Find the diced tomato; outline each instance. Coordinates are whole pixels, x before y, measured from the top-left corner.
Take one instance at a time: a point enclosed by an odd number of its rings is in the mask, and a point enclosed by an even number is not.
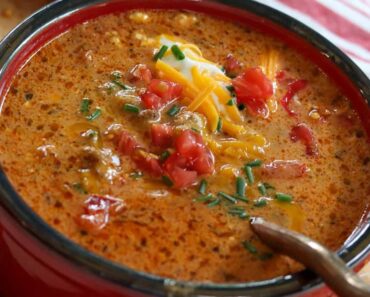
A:
[[[269,177],[273,178],[288,179],[292,179],[301,177],[305,175],[308,170],[307,166],[295,160],[276,160],[272,162],[264,165],[262,169],[262,174]]]
[[[117,148],[120,153],[124,155],[131,155],[135,150],[135,149],[139,147],[139,145],[135,138],[126,131],[124,131],[119,135],[118,142],[118,148]]]
[[[162,98],[162,104],[165,104],[170,101],[179,97],[182,93],[183,89],[181,85],[170,81],[157,79],[153,79],[150,83],[148,87],[148,90],[161,98]]]
[[[117,213],[123,209],[124,205],[123,200],[115,198],[108,196],[90,195],[84,203],[84,207],[83,212],[77,219],[77,224],[83,229],[87,231],[95,232],[101,230],[106,226],[109,221],[110,214],[113,210],[113,212]]]
[[[242,68],[242,66],[240,62],[231,54],[227,55],[225,64],[224,65],[225,70],[227,75],[231,77],[235,77],[236,76],[241,72]]]
[[[178,153],[173,153],[170,157],[166,159],[165,163],[163,165],[165,172],[169,177],[173,183],[175,188],[185,188],[194,184],[196,180],[198,175],[196,171],[188,169],[189,164],[186,157],[182,156]]]
[[[307,82],[308,81],[300,79],[302,80],[296,80],[292,82],[288,85],[288,89],[286,93],[281,100],[281,104],[288,113],[291,116],[295,116],[297,113],[289,107],[290,102],[296,93],[305,88],[307,84]]]
[[[312,131],[306,124],[302,123],[300,123],[292,128],[290,135],[291,140],[295,142],[298,141],[302,142],[306,147],[306,153],[309,155],[316,155],[318,154],[318,150],[317,143],[315,139]]]
[[[175,140],[174,145],[175,148],[177,152],[178,152],[183,156],[187,157],[188,158],[196,158],[205,147],[201,135],[191,130],[186,130],[181,132]]]
[[[173,128],[170,126],[166,124],[153,124],[151,128],[151,133],[152,143],[156,146],[158,146],[164,148],[171,146],[173,139]]]
[[[138,64],[130,72],[134,80],[142,81],[148,84],[151,82],[152,78],[152,73],[148,66],[144,64]]]
[[[209,174],[213,173],[214,169],[214,161],[215,163],[214,157],[210,150],[206,147],[203,152],[193,161],[192,168],[200,175],[205,174]]]
[[[281,70],[277,72],[275,76],[275,77],[278,82],[282,82],[286,77],[286,72],[283,70]]]
[[[163,171],[160,164],[159,160],[154,156],[151,154],[142,149],[137,149],[132,156],[132,159],[138,168],[139,169],[150,174],[151,176],[155,177],[159,177],[162,175]]]
[[[153,93],[149,91],[146,91],[141,97],[141,99],[145,107],[145,108],[149,109],[156,110],[160,109],[163,105],[162,100],[160,97]]]
[[[265,117],[267,108],[265,104],[266,100],[272,96],[273,92],[273,87],[271,82],[263,73],[261,69],[257,67],[258,68],[251,68],[247,69],[244,73],[235,78],[232,82],[237,96],[238,103],[243,103],[248,106],[248,110],[255,114],[261,115]]]

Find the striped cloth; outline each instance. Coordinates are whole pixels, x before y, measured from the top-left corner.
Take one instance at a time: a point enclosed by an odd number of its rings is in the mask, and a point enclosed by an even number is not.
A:
[[[352,59],[370,78],[370,0],[255,0],[281,11],[299,20],[320,33],[352,58]]]

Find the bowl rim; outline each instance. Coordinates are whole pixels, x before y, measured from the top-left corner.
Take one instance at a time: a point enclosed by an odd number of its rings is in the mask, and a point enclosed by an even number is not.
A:
[[[86,268],[92,273],[112,282],[141,292],[163,296],[172,290],[183,290],[195,295],[230,296],[244,295],[253,296],[277,296],[310,290],[322,285],[322,280],[308,270],[263,281],[231,284],[217,284],[202,282],[189,282],[160,277],[149,273],[141,272],[113,262],[86,250],[57,231],[41,219],[23,200],[14,189],[1,167],[0,172],[0,201],[5,207],[33,236],[49,248],[78,266]],[[245,10],[259,17],[273,22],[277,26],[283,27],[303,38],[306,42],[315,46],[317,50],[333,59],[333,61],[358,89],[367,103],[370,104],[370,81],[364,73],[340,50],[325,38],[310,28],[289,16],[268,6],[254,1],[232,0],[187,0],[182,2],[192,3],[196,5],[212,5],[220,9],[231,6],[236,9]],[[12,61],[23,47],[31,40],[51,24],[72,14],[79,13],[88,7],[102,4],[106,2],[125,2],[129,0],[78,0],[74,1],[58,0],[40,9],[25,20],[9,33],[0,43],[0,92],[2,87],[2,79]],[[370,251],[370,213],[366,214],[363,220],[362,226],[356,229],[338,252],[339,256],[346,261],[349,266],[355,265],[365,257]],[[151,0],[138,0],[135,2],[146,2]],[[180,0],[176,0],[172,2],[179,4]],[[154,0],[153,2],[160,2],[165,0]]]

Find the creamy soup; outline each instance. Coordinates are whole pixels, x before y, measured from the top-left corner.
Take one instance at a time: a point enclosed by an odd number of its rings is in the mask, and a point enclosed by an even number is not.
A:
[[[249,217],[258,216],[309,236],[333,250],[340,247],[366,212],[370,190],[368,181],[370,155],[366,134],[349,101],[325,74],[315,65],[279,41],[250,29],[204,15],[179,11],[132,11],[124,14],[103,16],[72,28],[37,52],[16,76],[5,99],[0,118],[0,158],[2,166],[15,188],[38,215],[62,234],[89,250],[108,259],[137,270],[182,280],[222,282],[238,282],[266,279],[298,271],[304,268],[287,257],[275,253],[260,241],[249,226]]]

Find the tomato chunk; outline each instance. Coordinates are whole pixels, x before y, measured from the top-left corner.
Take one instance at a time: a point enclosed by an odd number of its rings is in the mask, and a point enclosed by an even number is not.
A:
[[[247,105],[248,109],[252,114],[261,115],[264,117],[268,116],[267,108],[265,103],[267,99],[271,97],[273,93],[273,87],[271,82],[263,73],[261,69],[257,67],[258,68],[251,68],[247,69],[244,73],[235,78],[232,82],[237,96],[238,103],[243,103]]]
[[[210,150],[206,147],[205,149],[198,157],[193,160],[192,168],[200,175],[205,174],[209,174],[213,173],[214,169],[214,164],[215,162],[214,157]]]
[[[77,223],[83,230],[95,232],[100,230],[104,228],[108,224],[110,215],[112,212],[117,213],[121,211],[124,207],[124,203],[123,200],[107,196],[90,195],[84,203],[84,207],[83,212],[77,219]]]
[[[294,116],[298,114],[293,110],[291,109],[289,105],[292,99],[296,93],[305,88],[307,84],[307,81],[305,80],[295,80],[288,85],[288,89],[286,93],[281,100],[281,104],[286,111],[287,111],[290,116]]]
[[[307,166],[295,160],[276,160],[272,162],[264,165],[262,169],[262,174],[269,177],[273,178],[286,179],[292,179],[301,177],[305,175],[308,170]]]
[[[149,91],[146,91],[142,96],[141,94],[141,99],[145,107],[145,108],[149,109],[156,110],[160,109],[163,105],[162,100],[160,97],[153,93]]]
[[[177,152],[178,152],[183,156],[190,158],[195,158],[204,150],[205,146],[202,139],[201,135],[191,130],[186,130],[181,132],[179,136],[175,139],[174,146]]]
[[[166,124],[153,124],[151,128],[151,133],[152,143],[156,146],[158,146],[164,148],[171,146],[173,139],[173,128],[170,126]]]
[[[162,104],[165,104],[174,99],[178,98],[182,93],[183,89],[181,85],[167,80],[153,79],[150,83],[148,87],[148,90],[161,98],[162,98]]]
[[[226,56],[226,61],[224,65],[224,66],[226,73],[229,77],[234,77],[238,75],[241,71],[242,70],[242,66],[240,62],[231,54],[230,54]]]
[[[139,169],[149,174],[154,177],[159,177],[162,175],[163,171],[160,164],[159,160],[153,155],[149,153],[142,149],[137,149],[132,156],[132,159],[138,168]]]
[[[148,84],[151,82],[152,78],[152,73],[148,66],[144,64],[138,64],[131,70],[130,74],[131,73],[133,80],[142,81]]]
[[[312,131],[306,124],[302,123],[300,123],[292,128],[290,135],[291,140],[295,142],[298,141],[302,142],[306,147],[306,153],[309,155],[313,156],[318,155],[318,150],[317,143],[315,139]]]
[[[135,150],[135,149],[139,147],[139,145],[135,138],[126,131],[121,132],[121,133],[118,138],[118,152],[119,152],[124,155],[131,155]]]
[[[178,153],[174,153],[168,158],[163,165],[164,169],[166,173],[173,183],[174,188],[185,188],[190,186],[195,183],[198,175],[196,171],[189,169],[189,163],[186,157],[182,156]]]

